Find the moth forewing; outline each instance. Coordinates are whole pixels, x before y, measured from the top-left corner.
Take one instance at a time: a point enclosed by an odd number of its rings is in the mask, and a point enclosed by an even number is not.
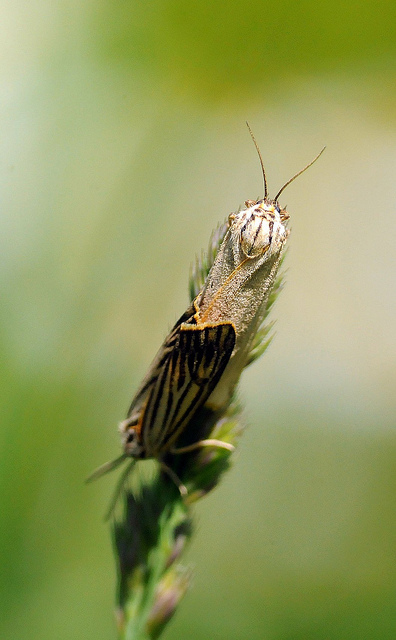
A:
[[[128,418],[121,425],[125,451],[133,457],[159,458],[171,448],[193,415],[204,404],[218,382],[233,352],[236,336],[234,326],[229,322],[212,324],[207,322],[197,324],[195,314],[186,322],[180,322],[173,330],[158,354],[145,381],[131,406]]]
[[[281,213],[286,221],[287,212],[281,211],[277,203],[269,201],[258,201],[236,214],[230,215],[229,228],[210,272],[205,286],[197,300],[200,320],[208,322],[231,322],[236,328],[236,341],[234,351],[222,377],[208,401],[210,407],[217,409],[225,405],[229,400],[243,368],[247,361],[252,342],[265,314],[269,294],[277,274],[283,251],[289,233],[282,221]]]
[[[215,411],[227,404],[248,358],[250,347],[265,314],[268,297],[277,273],[283,248],[289,233],[283,223],[288,214],[272,201],[264,200],[255,202],[249,201],[247,208],[229,217],[229,226],[201,291],[173,328],[157,354],[131,405],[127,418],[120,425],[125,454],[137,458],[160,458],[174,446],[181,434],[200,407],[205,404]]]

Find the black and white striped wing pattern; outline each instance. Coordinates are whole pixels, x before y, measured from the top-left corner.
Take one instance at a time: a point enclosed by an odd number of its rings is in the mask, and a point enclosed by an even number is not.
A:
[[[164,346],[163,355],[145,389],[146,400],[138,421],[139,439],[145,450],[146,457],[158,457],[172,445],[199,407],[203,405],[217,384],[229,360],[234,348],[236,336],[233,323],[219,323],[215,325],[196,325],[183,323],[173,332]]]

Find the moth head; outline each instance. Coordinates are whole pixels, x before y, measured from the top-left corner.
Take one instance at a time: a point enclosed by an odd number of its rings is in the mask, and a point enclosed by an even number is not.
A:
[[[323,152],[325,148],[307,165],[283,185],[273,200],[268,197],[268,188],[264,166],[260,150],[248,123],[248,128],[259,157],[262,171],[264,186],[264,196],[262,200],[245,202],[246,209],[229,216],[229,222],[230,228],[239,234],[240,247],[246,256],[252,258],[268,253],[270,255],[279,252],[290,233],[285,224],[289,218],[288,212],[279,206],[279,197],[286,187],[314,163]]]
[[[267,253],[269,256],[280,251],[288,236],[289,232],[285,224],[289,217],[289,215],[285,209],[281,209],[276,201],[272,201],[265,199],[263,200],[246,202],[247,208],[241,211],[237,214],[231,214],[229,218],[229,222],[233,235],[237,237],[241,248],[246,257],[254,258]]]

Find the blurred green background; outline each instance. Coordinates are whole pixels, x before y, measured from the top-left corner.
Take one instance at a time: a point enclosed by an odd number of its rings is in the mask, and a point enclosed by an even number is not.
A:
[[[250,122],[264,157],[271,196],[327,143],[322,159],[283,194],[292,222],[286,286],[273,313],[278,334],[267,355],[244,374],[241,389],[248,426],[234,466],[219,488],[196,508],[197,531],[187,559],[196,566],[194,586],[164,634],[164,639],[293,640],[395,639],[396,635],[396,345],[395,328],[396,4],[392,1],[354,3],[301,1],[155,1],[3,2],[1,25],[1,221],[0,244],[1,401],[0,637],[9,640],[109,639],[116,637],[113,615],[115,576],[108,527],[101,522],[116,476],[86,488],[82,481],[96,466],[120,453],[116,423],[124,417],[131,396],[168,329],[186,306],[189,264],[207,243],[212,228],[246,199],[262,195],[261,169],[244,121]]]

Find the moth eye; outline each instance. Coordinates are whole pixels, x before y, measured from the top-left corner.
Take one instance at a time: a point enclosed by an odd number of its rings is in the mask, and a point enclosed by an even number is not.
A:
[[[241,247],[246,256],[251,257],[257,256],[267,251],[271,243],[271,239],[272,231],[271,224],[273,224],[261,216],[252,216],[245,224],[242,228],[240,236]]]
[[[280,215],[280,219],[282,223],[286,221],[290,218],[290,216],[286,210],[287,209],[283,209],[279,211]]]
[[[228,217],[228,222],[229,226],[231,226],[236,217],[236,214],[234,213],[230,213]]]

